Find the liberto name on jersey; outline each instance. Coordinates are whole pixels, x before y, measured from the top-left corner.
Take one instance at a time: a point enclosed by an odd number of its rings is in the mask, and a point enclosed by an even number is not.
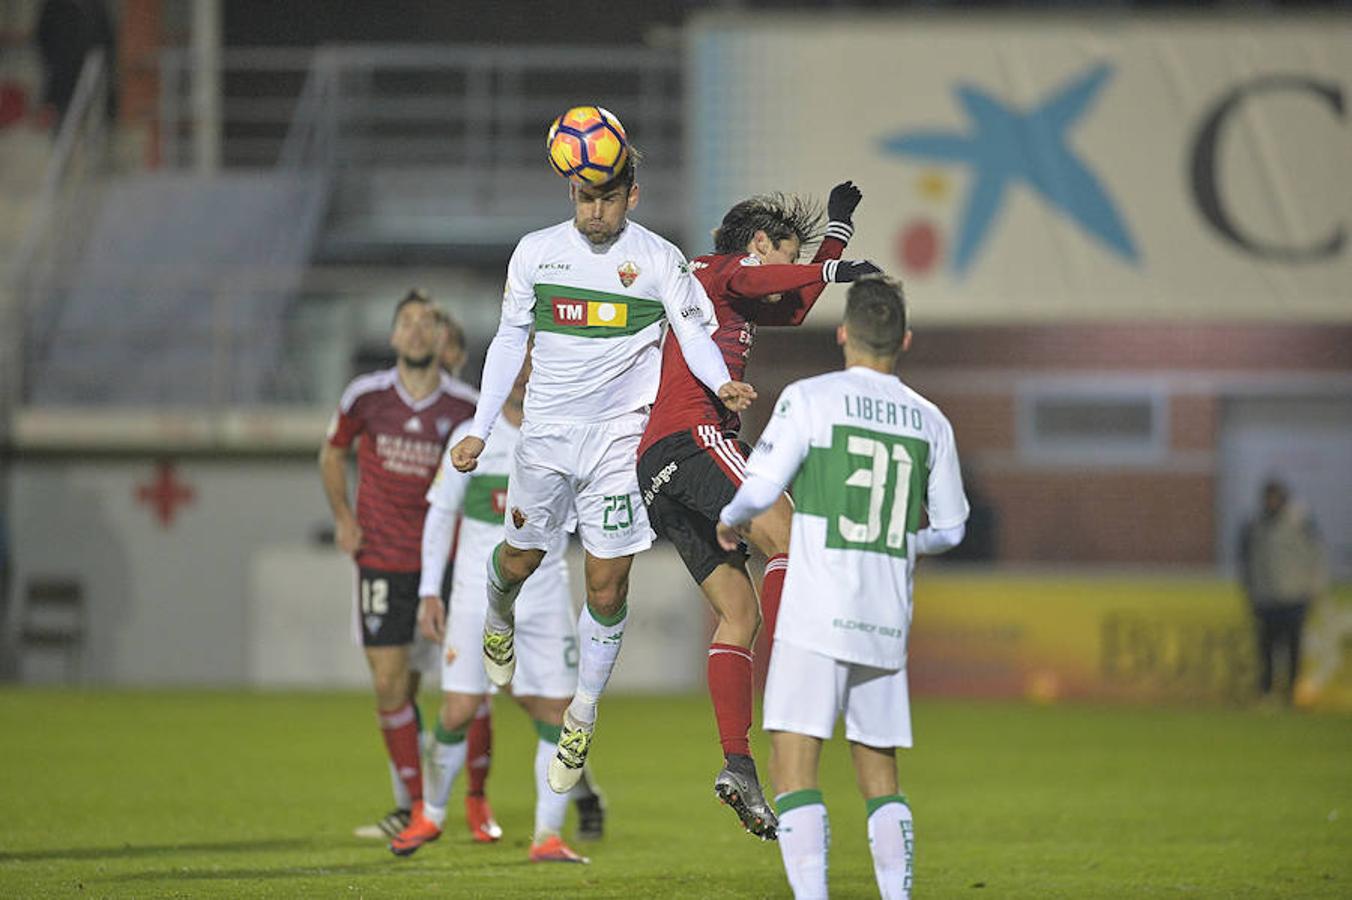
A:
[[[679,250],[669,242],[631,220],[613,243],[598,248],[590,244],[570,221],[523,236],[509,262],[502,314],[504,324],[534,327],[536,335],[524,413],[529,422],[570,424],[591,423],[616,417],[650,405],[656,395],[660,364],[660,345],[663,319],[692,321],[713,331],[714,309]]]
[[[860,367],[793,383],[782,394],[769,425],[748,464],[748,472],[791,486],[795,502],[789,566],[775,638],[845,661],[889,669],[903,668],[911,610],[911,576],[914,564],[914,537],[926,512],[934,527],[952,527],[966,520],[968,512],[951,425],[936,406],[893,377]]]

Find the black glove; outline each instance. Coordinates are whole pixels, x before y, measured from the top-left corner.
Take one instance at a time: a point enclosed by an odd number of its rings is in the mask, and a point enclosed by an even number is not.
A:
[[[828,260],[823,263],[823,280],[827,282],[843,283],[852,282],[868,275],[878,274],[883,271],[872,262],[867,260]]]
[[[828,220],[832,222],[840,222],[848,225],[852,224],[852,215],[862,198],[862,192],[850,180],[835,186],[830,192],[827,203]]]

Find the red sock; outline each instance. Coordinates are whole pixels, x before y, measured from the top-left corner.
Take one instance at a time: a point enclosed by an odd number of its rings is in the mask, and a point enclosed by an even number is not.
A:
[[[771,654],[774,631],[779,610],[782,587],[787,570],[788,558],[786,554],[778,554],[767,559],[761,586],[760,597],[763,624],[758,638],[756,652],[756,684],[758,689],[763,690]]]
[[[379,721],[389,757],[395,767],[398,777],[407,790],[411,799],[416,803],[422,799],[422,784],[417,717],[412,702],[390,712],[378,712]]]
[[[486,700],[479,708],[469,727],[467,736],[468,796],[480,796],[484,794],[486,781],[490,770],[492,743],[491,720],[491,706]]]
[[[751,756],[748,736],[752,718],[753,676],[751,651],[734,645],[712,642],[708,651],[707,678],[724,755],[737,754]]]

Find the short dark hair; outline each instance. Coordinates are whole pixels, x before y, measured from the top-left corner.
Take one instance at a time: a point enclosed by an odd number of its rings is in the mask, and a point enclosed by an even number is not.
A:
[[[775,245],[790,237],[797,237],[802,246],[820,238],[824,212],[816,201],[795,195],[774,193],[752,197],[736,204],[726,213],[720,225],[713,233],[715,254],[743,253],[758,231],[764,231]]]
[[[907,329],[907,315],[903,287],[900,281],[885,275],[878,274],[866,276],[852,283],[847,291],[845,318],[849,340],[876,356],[894,356],[900,351]]]
[[[458,321],[447,312],[439,307],[434,307],[433,313],[437,322],[445,327],[449,340],[457,346],[464,350],[466,343],[464,330]]]
[[[642,160],[642,153],[631,144],[628,148],[626,161],[614,177],[605,183],[605,187],[620,186],[626,189],[632,187],[636,180],[636,171]]]
[[[405,295],[397,304],[392,317],[392,323],[397,322],[399,315],[405,307],[413,303],[431,304],[432,302],[430,295],[427,291],[421,288],[413,287]]]

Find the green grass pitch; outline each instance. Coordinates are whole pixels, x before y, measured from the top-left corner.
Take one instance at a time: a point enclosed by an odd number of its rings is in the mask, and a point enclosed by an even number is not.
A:
[[[370,703],[364,695],[200,692],[75,692],[8,689],[0,696],[0,896],[365,897],[779,897],[788,895],[776,847],[744,835],[710,790],[720,759],[707,698],[607,697],[592,759],[611,808],[605,840],[581,847],[593,860],[589,867],[526,863],[533,803],[530,771],[534,737],[526,718],[506,700],[497,701],[494,767],[488,789],[507,837],[494,847],[471,845],[454,799],[447,834],[409,859],[396,859],[379,843],[353,838],[350,830],[389,808],[387,776]],[[902,754],[903,790],[912,798],[917,830],[917,896],[981,898],[1204,897],[1352,897],[1352,718],[1242,709],[1118,709],[922,701],[914,712],[918,748]],[[832,826],[831,887],[835,897],[875,897],[862,808],[842,743],[825,755],[822,782]]]

